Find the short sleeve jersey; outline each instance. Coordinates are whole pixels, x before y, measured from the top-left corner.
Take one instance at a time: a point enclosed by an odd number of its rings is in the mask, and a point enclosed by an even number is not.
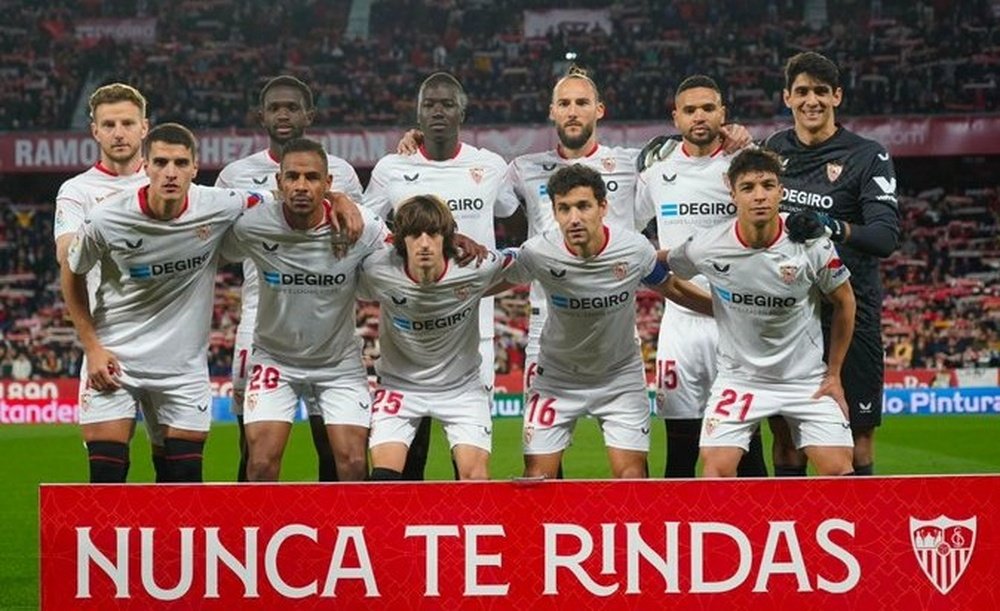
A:
[[[416,195],[433,194],[445,201],[454,217],[460,232],[490,249],[496,246],[494,217],[509,217],[516,209],[516,204],[499,200],[505,177],[506,164],[500,155],[461,142],[453,159],[439,161],[429,159],[423,151],[407,156],[391,154],[381,159],[374,168],[364,198],[364,206],[380,216],[386,217],[406,199]],[[493,298],[484,301],[480,314],[480,332],[484,338],[494,337],[494,309]]]
[[[421,285],[409,276],[404,260],[392,249],[384,249],[370,255],[362,265],[362,284],[366,293],[380,300],[380,357],[376,362],[376,371],[385,384],[402,389],[427,391],[452,389],[478,380],[481,358],[479,353],[478,312],[483,294],[502,279],[503,270],[511,263],[511,257],[491,252],[478,268],[474,266],[460,267],[453,261],[448,261],[444,273],[433,284]]]
[[[115,196],[92,209],[69,251],[69,266],[75,274],[85,273],[99,263],[101,267],[101,280],[92,309],[97,335],[104,346],[119,359],[127,372],[150,375],[204,374],[207,370],[207,348],[214,296],[214,279],[218,249],[224,234],[244,209],[272,199],[271,195],[191,185],[183,210],[178,217],[165,221],[155,219],[150,215],[145,188]]]
[[[676,147],[666,159],[656,162],[641,173],[638,180],[636,206],[639,223],[643,225],[652,218],[656,219],[659,244],[662,249],[671,249],[680,245],[697,232],[733,218],[737,208],[731,200],[725,177],[732,158],[720,148],[710,156],[693,157],[685,153],[683,144]],[[692,279],[707,290],[709,282],[700,275]],[[666,307],[692,313],[689,309],[668,301]]]
[[[256,266],[261,282],[258,289],[260,304],[255,326],[253,345],[287,363],[309,368],[335,364],[349,357],[360,357],[361,340],[355,333],[354,309],[360,264],[367,255],[383,247],[387,234],[384,223],[369,211],[363,209],[364,228],[361,236],[342,258],[335,257],[330,245],[331,226],[328,221],[310,230],[293,229],[287,222],[282,205],[256,206],[239,217],[227,239],[225,253],[234,239],[239,250]]]
[[[524,203],[529,239],[548,230],[558,231],[558,226],[554,218],[551,199],[547,192],[547,181],[560,168],[579,163],[600,173],[607,189],[608,211],[605,221],[609,226],[628,229],[637,228],[635,215],[636,163],[639,149],[598,145],[588,155],[575,159],[566,158],[556,150],[523,155],[514,159],[507,167],[507,186],[501,198],[515,206],[520,202]],[[532,327],[538,329],[543,324],[546,310],[546,300],[538,283],[531,284],[530,298],[532,308],[539,312],[532,317]]]
[[[247,157],[232,162],[223,168],[216,180],[216,187],[258,190],[275,190],[277,186],[276,175],[280,168],[279,160],[273,157],[267,148]],[[255,266],[248,261],[243,265],[244,281],[241,294],[241,312],[239,332],[250,332],[254,327],[258,301],[257,296],[258,280]],[[362,188],[358,177],[353,167],[343,159],[328,154],[328,170],[333,179],[332,189],[336,191],[342,191],[359,204],[362,200]]]
[[[765,382],[814,379],[827,371],[823,359],[823,342],[819,311],[822,295],[830,293],[849,279],[850,274],[830,240],[825,238],[803,244],[792,242],[782,228],[776,240],[764,248],[751,248],[740,235],[737,222],[731,221],[706,230],[669,252],[669,266],[682,278],[701,273],[711,281],[714,316],[719,326],[719,374]]]
[[[83,225],[86,215],[97,205],[119,193],[134,191],[148,184],[148,175],[140,168],[133,174],[121,175],[114,172],[99,162],[88,170],[69,179],[61,185],[56,198],[56,207],[53,227],[54,239],[58,240],[61,236],[74,234]],[[96,266],[87,276],[87,285],[92,308],[96,296],[96,288],[100,282],[100,267]]]
[[[569,250],[559,230],[549,230],[527,241],[519,250],[516,262],[508,271],[508,280],[515,283],[536,280],[541,284],[548,301],[548,315],[541,333],[539,364],[546,374],[571,384],[590,384],[642,365],[639,347],[635,339],[636,316],[635,295],[642,279],[654,269],[657,253],[644,236],[631,230],[605,227],[606,243],[602,251],[589,258],[582,258]]]

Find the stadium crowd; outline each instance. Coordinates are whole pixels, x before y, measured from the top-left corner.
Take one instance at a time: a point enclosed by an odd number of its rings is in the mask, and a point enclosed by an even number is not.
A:
[[[1000,196],[995,188],[978,188],[950,194],[940,189],[900,197],[904,241],[900,251],[881,264],[885,291],[883,330],[888,369],[919,368],[1000,367],[1000,242]],[[78,375],[81,355],[59,294],[51,237],[52,205],[4,201],[0,207],[0,295],[5,306],[0,311],[0,376],[11,380]],[[209,365],[212,376],[228,376],[232,363],[232,349],[239,312],[239,269],[227,267],[218,275]],[[496,340],[497,370],[501,373],[522,370],[529,312],[526,288],[498,297],[496,312]],[[638,320],[647,370],[651,371],[655,360],[657,334],[662,314],[662,299],[650,293],[640,295]],[[364,339],[366,364],[370,366],[378,351],[378,313],[376,304],[361,303],[356,312],[357,333]]]
[[[553,0],[443,1],[383,0],[372,3],[367,38],[344,34],[351,1],[274,3],[224,0],[131,3],[106,0],[37,3],[17,0],[6,3],[0,43],[0,129],[67,129],[90,80],[109,77],[131,83],[148,94],[153,124],[174,119],[195,128],[257,126],[251,110],[263,74],[292,73],[316,85],[319,125],[409,125],[414,119],[412,92],[427,71],[444,68],[461,78],[470,97],[469,123],[539,122],[547,115],[547,91],[537,86],[563,70],[568,54],[595,68],[613,120],[662,119],[676,83],[686,74],[707,73],[728,84],[727,101],[742,120],[786,114],[781,98],[782,61],[794,52],[808,48],[829,54],[843,73],[846,115],[997,111],[997,67],[1000,63],[1000,30],[990,2],[945,0],[899,4],[858,1],[832,4],[816,21],[809,21],[804,1],[735,2],[682,0],[618,3],[608,8],[612,30],[566,29],[538,37],[524,36],[523,10],[570,5]],[[76,37],[76,29],[87,18],[153,18],[156,23],[155,41],[125,41]],[[606,2],[576,1],[573,8],[606,8]]]

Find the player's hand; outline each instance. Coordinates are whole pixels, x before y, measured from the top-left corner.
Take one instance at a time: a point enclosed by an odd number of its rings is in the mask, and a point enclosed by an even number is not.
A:
[[[843,242],[847,233],[847,224],[823,213],[819,213],[812,210],[799,210],[791,213],[787,218],[786,222],[789,239],[795,242],[802,243],[825,236],[836,242]]]
[[[423,142],[423,132],[418,129],[409,129],[403,136],[397,144],[396,153],[401,155],[408,156],[415,154]]]
[[[327,200],[331,202],[332,208],[330,222],[332,226],[331,237],[331,247],[336,257],[343,257],[349,247],[355,243],[360,237],[364,227],[363,218],[357,205],[346,194],[338,192],[327,192],[325,196]]]
[[[456,233],[454,236],[454,244],[458,252],[456,256],[456,260],[459,265],[463,267],[469,265],[474,259],[478,268],[488,255],[488,249],[484,246],[462,234]]]
[[[811,398],[816,399],[826,396],[830,396],[837,403],[845,417],[849,422],[850,416],[840,376],[831,374],[829,372],[824,375],[821,385]]]
[[[673,150],[681,141],[680,137],[674,136],[661,135],[653,138],[641,149],[636,161],[636,170],[640,173],[653,164],[668,157]]]
[[[116,357],[102,346],[86,351],[87,373],[89,386],[98,391],[111,391],[120,388],[121,367]]]
[[[748,129],[744,125],[734,123],[721,126],[720,133],[724,150],[728,154],[733,154],[749,146],[753,141],[752,137]]]

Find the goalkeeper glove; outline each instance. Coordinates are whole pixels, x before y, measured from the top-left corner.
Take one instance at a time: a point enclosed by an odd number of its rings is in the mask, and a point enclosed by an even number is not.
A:
[[[829,237],[833,241],[839,243],[845,239],[847,230],[846,223],[833,218],[824,213],[819,213],[812,210],[799,210],[792,213],[787,217],[786,222],[789,239],[795,242],[802,243],[825,236]]]

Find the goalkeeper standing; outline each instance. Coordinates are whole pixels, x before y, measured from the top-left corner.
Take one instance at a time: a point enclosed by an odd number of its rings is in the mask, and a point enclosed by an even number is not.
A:
[[[871,475],[874,470],[874,430],[881,422],[884,370],[881,325],[882,291],[878,260],[888,256],[897,248],[900,232],[895,172],[889,155],[882,145],[853,133],[836,123],[835,112],[843,98],[837,66],[821,54],[806,52],[794,56],[786,63],[784,101],[793,114],[794,127],[769,136],[764,146],[780,155],[784,168],[783,208],[792,213],[788,220],[789,236],[798,242],[824,234],[830,235],[851,275],[857,302],[855,330],[841,374],[854,438],[854,470],[857,475]],[[785,421],[780,417],[770,419],[775,438],[773,452],[776,475],[805,475],[805,457],[794,449]],[[824,304],[822,314],[825,353],[829,351],[831,305]]]

